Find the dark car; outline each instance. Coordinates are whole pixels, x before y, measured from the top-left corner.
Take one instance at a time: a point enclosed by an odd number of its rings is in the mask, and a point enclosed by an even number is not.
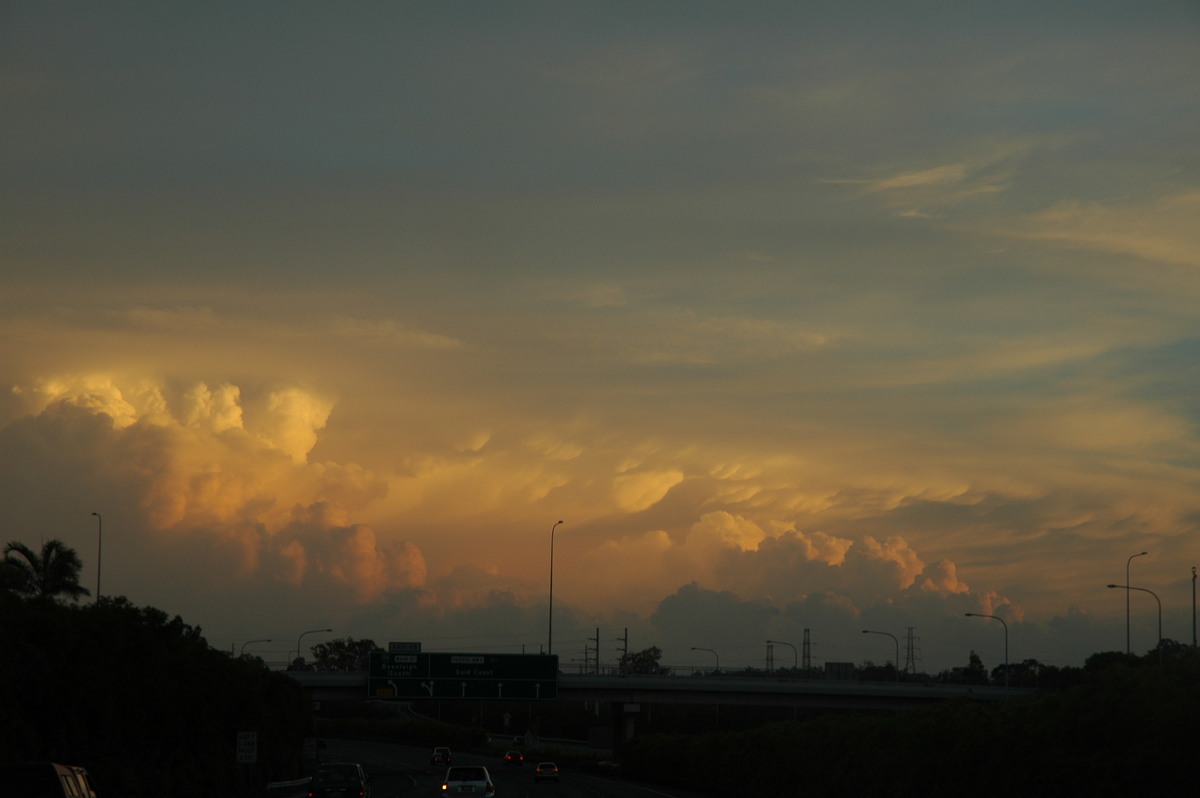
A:
[[[557,781],[559,776],[559,770],[554,762],[544,761],[538,763],[535,769],[534,781],[550,780]]]
[[[505,753],[504,762],[505,766],[523,766],[523,756],[521,752],[513,750],[511,750]]]
[[[447,747],[435,747],[430,758],[430,764],[437,766],[449,766],[452,762],[451,750]]]
[[[96,794],[92,789],[87,772],[83,767],[46,762],[0,764],[0,796],[27,796],[41,798],[94,798]]]
[[[370,778],[359,763],[326,763],[317,767],[311,777],[307,794],[308,798],[371,798]]]

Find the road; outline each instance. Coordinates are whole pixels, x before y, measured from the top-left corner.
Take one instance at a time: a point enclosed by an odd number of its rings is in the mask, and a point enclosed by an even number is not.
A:
[[[488,757],[455,751],[455,764],[480,764],[488,767],[496,787],[496,798],[709,798],[700,793],[639,784],[614,778],[605,778],[585,773],[574,773],[564,768],[557,783],[545,782],[535,783],[533,778],[534,762],[521,767],[505,767],[500,756]],[[322,761],[353,761],[361,763],[372,778],[373,798],[387,798],[440,795],[440,785],[446,769],[428,765],[430,749],[386,743],[337,740],[327,740],[320,754]]]

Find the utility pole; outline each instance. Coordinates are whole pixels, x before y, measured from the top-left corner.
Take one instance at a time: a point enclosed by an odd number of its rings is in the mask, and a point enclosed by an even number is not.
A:
[[[803,631],[802,653],[802,668],[807,671],[812,668],[811,659],[810,636],[810,629],[806,628]]]
[[[773,662],[773,647],[772,643],[768,641],[766,645],[766,659],[765,663],[766,667],[766,671],[768,674],[772,673],[774,669]]]
[[[623,672],[628,660],[628,628],[624,627],[624,637],[618,637],[617,640],[622,642],[622,647],[616,650],[621,651],[620,668]]]
[[[595,668],[594,673],[599,676],[600,670],[599,658],[600,644],[600,631],[599,627],[596,627],[596,633],[594,638],[592,639],[595,643],[594,650],[596,655]]]

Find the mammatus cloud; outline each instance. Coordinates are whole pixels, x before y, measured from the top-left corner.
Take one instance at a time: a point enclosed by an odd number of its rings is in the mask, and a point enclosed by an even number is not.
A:
[[[681,471],[674,469],[657,471],[636,471],[619,475],[614,479],[613,496],[616,505],[623,511],[634,513],[649,508],[661,500],[671,488],[683,481],[684,476]]]

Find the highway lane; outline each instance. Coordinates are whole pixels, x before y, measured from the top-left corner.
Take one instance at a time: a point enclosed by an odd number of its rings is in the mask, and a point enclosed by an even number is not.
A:
[[[534,781],[534,760],[521,767],[505,767],[500,755],[489,757],[454,751],[455,764],[479,764],[488,767],[496,787],[496,798],[710,798],[701,793],[684,791],[571,771],[560,764],[561,774],[558,783]],[[446,769],[429,765],[428,760],[432,746],[424,748],[395,744],[330,739],[320,751],[321,761],[359,761],[372,777],[373,798],[388,798],[441,795],[440,785]]]

